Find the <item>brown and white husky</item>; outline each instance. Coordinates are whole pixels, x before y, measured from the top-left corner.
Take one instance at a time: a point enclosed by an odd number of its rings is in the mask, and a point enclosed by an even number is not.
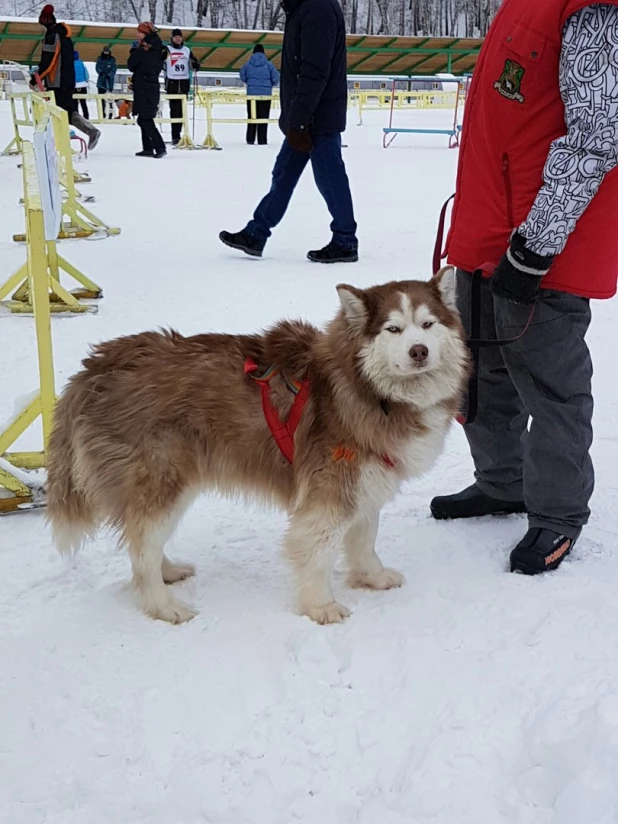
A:
[[[387,589],[404,583],[401,573],[384,567],[374,550],[380,510],[395,494],[404,481],[427,471],[437,458],[457,410],[468,371],[468,356],[463,331],[456,311],[454,270],[448,266],[429,282],[401,281],[361,290],[344,284],[337,287],[342,308],[324,330],[299,321],[283,321],[261,335],[206,334],[186,338],[175,332],[145,332],[97,345],[83,362],[83,370],[71,378],[57,406],[48,455],[48,511],[59,552],[74,553],[101,524],[113,527],[131,557],[134,584],[141,608],[151,617],[177,623],[191,619],[196,612],[174,598],[167,585],[194,574],[192,565],[173,563],[164,553],[166,543],[194,498],[208,488],[230,496],[244,495],[288,510],[289,523],[283,546],[295,572],[299,611],[320,623],[341,622],[350,612],[334,599],[330,577],[339,551],[346,553],[350,586]],[[266,403],[277,419],[286,422],[302,385],[305,403],[292,439],[293,461],[285,459],[261,399],[267,381]]]

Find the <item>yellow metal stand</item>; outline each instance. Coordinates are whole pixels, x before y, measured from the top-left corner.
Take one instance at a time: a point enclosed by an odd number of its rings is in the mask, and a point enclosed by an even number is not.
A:
[[[45,451],[51,433],[55,394],[53,362],[47,269],[47,254],[44,229],[44,220],[37,171],[32,143],[22,140],[24,197],[26,221],[27,253],[26,273],[29,293],[31,297],[37,338],[39,377],[39,391],[34,399],[15,418],[0,435],[0,485],[13,494],[9,497],[0,497],[0,512],[16,511],[25,504],[31,504],[40,488],[28,483],[23,469],[38,469],[45,465]],[[42,418],[43,438],[43,450],[39,452],[8,452],[10,448],[27,429],[40,417]]]
[[[28,105],[28,100],[31,93],[17,93],[9,95],[14,133],[14,137],[5,149],[3,150],[2,155],[17,155],[21,153],[21,138],[19,130],[19,126],[32,127],[33,124]],[[23,110],[21,115],[18,114],[17,107],[18,100]]]
[[[229,98],[233,103],[242,102],[243,106],[248,102],[250,106],[250,117],[232,118],[213,118],[213,104],[221,102],[221,94],[215,93],[202,93],[200,100],[206,111],[206,121],[207,125],[206,136],[202,145],[206,148],[215,149],[221,149],[214,136],[213,131],[213,123],[238,124],[277,124],[279,120],[270,118],[266,119],[257,118],[257,112],[256,105],[258,101],[270,101],[271,105],[275,102],[279,103],[279,98],[272,95],[233,95]],[[227,101],[227,95],[222,98]]]
[[[42,96],[33,93],[30,96],[34,126],[38,125],[46,114],[52,117],[56,148],[59,156],[59,178],[66,195],[63,202],[63,219],[58,239],[86,238],[98,233],[107,236],[120,234],[120,229],[108,226],[85,207],[80,201],[81,196],[75,186],[75,182],[89,182],[89,177],[75,172],[73,166],[69,127],[68,114]],[[12,237],[17,242],[25,242],[26,236],[21,233]]]
[[[64,239],[89,237],[96,233],[100,233],[107,236],[120,234],[120,229],[108,226],[79,202],[80,196],[75,187],[75,177],[72,159],[72,152],[70,144],[69,125],[67,112],[51,103],[40,99],[33,99],[33,114],[35,125],[39,124],[46,113],[52,116],[55,143],[59,156],[59,173],[60,183],[66,193],[66,197],[63,202],[63,220],[58,239]],[[23,235],[16,235],[13,239],[21,243],[25,239]]]
[[[86,92],[74,94],[74,101],[86,100],[94,104],[97,111],[96,116],[88,118],[93,125],[120,126],[135,125],[136,119],[132,116],[125,118],[116,117],[111,119],[103,116],[103,107],[104,103],[111,105],[120,101],[133,101],[133,93],[107,93],[103,94]],[[181,149],[199,149],[204,148],[195,144],[189,135],[189,124],[187,98],[185,94],[170,94],[164,93],[160,95],[161,101],[182,100],[182,116],[178,118],[154,117],[154,123],[161,125],[182,123],[183,130],[181,139],[176,148]]]
[[[43,242],[45,255],[37,260],[42,275],[47,278],[49,297],[51,302],[50,311],[54,313],[69,312],[74,313],[97,312],[96,307],[81,304],[79,299],[99,299],[103,297],[102,289],[63,257],[58,254],[56,242]],[[8,309],[13,313],[24,314],[34,314],[34,307],[30,281],[27,269],[30,264],[26,263],[9,278],[4,284],[0,285],[0,305]],[[60,284],[60,274],[61,270],[73,278],[83,287],[68,291]],[[16,288],[11,300],[4,299]]]
[[[62,256],[58,254],[56,242],[42,240],[42,248],[36,260],[37,274],[46,283],[51,313],[69,312],[74,313],[97,312],[97,307],[81,304],[79,299],[97,299],[103,296],[102,289]],[[69,195],[63,205],[63,221],[68,213],[81,221],[83,215],[90,216],[94,222],[98,220],[78,202],[72,170],[70,146],[66,155],[68,140],[68,118],[66,112],[42,98],[32,103],[38,128],[51,115],[54,132],[54,138],[58,154],[59,181]],[[26,220],[26,235],[14,235],[14,239],[28,243],[28,260],[0,286],[0,305],[17,314],[34,314],[34,300],[31,279],[29,275],[31,243],[28,239],[28,225]],[[79,287],[69,291],[61,285],[60,277],[62,271],[77,281]],[[82,223],[89,228],[71,228],[71,237],[92,235],[94,231],[93,224]],[[60,237],[67,237],[67,223],[63,222]],[[28,213],[27,193],[24,188],[24,204]],[[5,299],[15,290],[10,300]],[[120,230],[110,230],[116,233]]]
[[[214,137],[213,130],[213,114],[212,110],[213,106],[211,96],[206,96],[205,100],[205,104],[207,129],[206,136],[202,145],[205,148],[217,150],[221,148]]]
[[[189,127],[188,112],[187,97],[182,94],[182,107],[183,129],[182,135],[179,142],[176,147],[178,149],[188,149],[195,150],[204,148],[203,146],[199,146],[194,143],[189,134]]]

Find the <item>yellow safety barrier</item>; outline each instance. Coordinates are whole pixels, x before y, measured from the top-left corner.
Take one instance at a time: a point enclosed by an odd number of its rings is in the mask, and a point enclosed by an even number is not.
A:
[[[21,136],[19,130],[20,127],[28,127],[33,128],[35,123],[32,111],[33,101],[38,100],[46,100],[52,103],[55,103],[54,92],[35,92],[29,91],[25,92],[10,93],[8,97],[10,102],[15,136],[2,153],[4,155],[15,155],[21,153]],[[86,174],[80,172],[73,167],[73,178],[76,183],[86,183],[91,182],[91,178]],[[18,114],[18,103],[23,111],[21,115]]]
[[[381,110],[385,108],[391,108],[391,100],[394,108],[403,109],[453,109],[456,102],[456,92],[430,91],[404,91],[396,92],[377,90],[354,92],[353,98],[357,105],[359,118],[358,125],[363,125],[363,112]]]
[[[271,107],[279,105],[279,97],[274,95],[266,96],[251,96],[243,94],[235,96],[234,103],[241,102],[244,104],[250,102],[250,118],[217,118],[213,117],[213,107],[215,103],[220,103],[219,92],[206,93],[203,98],[206,111],[206,136],[203,143],[203,147],[217,150],[221,148],[214,137],[213,128],[213,124],[275,124],[279,123],[278,118],[262,119],[257,118],[256,105],[257,101],[271,101]]]
[[[13,494],[9,497],[0,497],[0,512],[15,511],[26,505],[36,502],[37,493],[41,493],[40,485],[32,484],[24,470],[38,469],[45,465],[45,452],[51,433],[55,394],[53,360],[50,321],[50,312],[43,208],[33,146],[29,141],[22,141],[23,167],[23,181],[28,249],[26,272],[35,322],[38,354],[39,388],[35,398],[19,413],[0,434],[0,485]],[[10,448],[18,439],[40,416],[42,420],[43,438],[43,450],[36,452],[8,452]]]
[[[14,132],[14,137],[3,151],[2,156],[21,154],[21,138],[19,130],[20,127],[31,127],[34,125],[28,103],[32,93],[26,93],[13,93],[9,95]],[[18,113],[18,103],[21,104],[21,114]]]
[[[46,114],[52,117],[55,141],[59,159],[59,172],[60,184],[66,192],[63,201],[63,219],[58,239],[84,238],[98,233],[107,236],[120,234],[119,228],[109,226],[97,217],[80,202],[81,195],[76,188],[72,157],[73,153],[70,144],[70,132],[67,112],[39,95],[32,95],[32,108],[34,124],[38,125]],[[17,242],[23,242],[26,236],[18,233],[13,239]]]
[[[29,190],[24,186],[24,204],[26,212],[26,233],[22,236],[15,235],[27,243],[27,260],[0,288],[0,304],[13,313],[29,314],[34,313],[34,296],[30,273],[33,257],[36,261],[37,275],[47,280],[48,289],[51,294],[51,311],[79,313],[96,311],[96,307],[81,304],[79,299],[97,299],[102,297],[102,289],[57,252],[56,241],[45,241],[33,251],[33,243],[39,243],[38,237],[28,233],[29,228],[28,217],[33,208],[28,199]],[[67,191],[75,189],[71,173],[61,147],[64,143],[64,153],[68,139],[68,121],[66,112],[45,100],[40,103],[43,111],[34,116],[37,121],[36,131],[45,130],[51,118],[57,156],[58,178]],[[81,204],[70,205],[71,195],[62,204],[61,227],[67,213],[78,215],[73,210],[78,208],[96,220]],[[80,288],[69,291],[60,284],[60,271],[67,274],[80,284]],[[15,289],[11,300],[4,299]],[[28,142],[22,141],[22,148]],[[73,193],[73,202],[77,203]]]
[[[125,125],[133,125],[137,122],[133,117],[125,118],[105,118],[103,112],[103,102],[107,100],[110,104],[119,101],[128,101],[133,102],[133,93],[107,93],[103,94],[93,93],[80,93],[73,96],[75,100],[86,100],[95,102],[97,109],[97,116],[88,120],[95,125],[108,124]],[[154,118],[154,123],[165,124],[182,123],[183,128],[182,136],[176,148],[183,149],[193,149],[202,148],[195,145],[189,135],[189,127],[187,97],[182,94],[171,94],[163,93],[160,101],[182,100],[182,118],[170,118],[158,117]]]
[[[196,101],[198,106],[206,108],[209,99],[213,104],[221,104],[226,105],[246,102],[247,96],[245,90],[240,88],[235,89],[233,88],[223,89],[213,88],[211,89],[198,89],[196,95]],[[273,108],[279,106],[279,92],[274,88],[271,99]]]
[[[392,100],[394,106],[399,109],[454,109],[458,95],[455,91],[425,90],[396,91],[388,90],[354,90],[350,92],[347,105],[358,109],[359,126],[363,121],[363,112],[390,109]],[[272,108],[277,108],[280,103],[279,95],[275,93],[270,96],[249,96],[241,89],[217,89],[209,90],[199,89],[196,94],[196,103],[206,111],[206,136],[202,146],[216,150],[220,148],[214,136],[213,124],[243,124],[278,123],[277,119],[262,120],[257,119],[254,104],[249,118],[214,117],[214,109],[215,105],[245,105],[246,101],[270,100]]]

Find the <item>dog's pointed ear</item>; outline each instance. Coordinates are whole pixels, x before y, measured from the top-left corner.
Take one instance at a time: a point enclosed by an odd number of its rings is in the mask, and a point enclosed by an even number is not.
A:
[[[442,301],[446,307],[452,310],[457,310],[456,271],[454,267],[449,265],[442,268],[435,276],[433,280]]]
[[[362,290],[346,284],[340,284],[336,287],[340,300],[344,315],[349,324],[356,327],[362,326],[367,318],[367,305],[365,295]]]

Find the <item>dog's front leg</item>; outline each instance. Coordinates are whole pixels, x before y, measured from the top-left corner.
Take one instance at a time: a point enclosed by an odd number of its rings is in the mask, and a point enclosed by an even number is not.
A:
[[[379,522],[379,511],[359,512],[345,534],[344,544],[349,570],[348,584],[355,589],[363,587],[381,590],[402,586],[406,578],[396,570],[384,567],[375,551],[375,543],[377,535]]]
[[[336,521],[333,515],[316,511],[309,513],[292,513],[284,545],[286,554],[292,563],[295,571],[300,612],[318,623],[324,624],[341,622],[350,615],[349,609],[335,601],[331,587],[331,576],[337,556],[341,552],[345,527]]]

